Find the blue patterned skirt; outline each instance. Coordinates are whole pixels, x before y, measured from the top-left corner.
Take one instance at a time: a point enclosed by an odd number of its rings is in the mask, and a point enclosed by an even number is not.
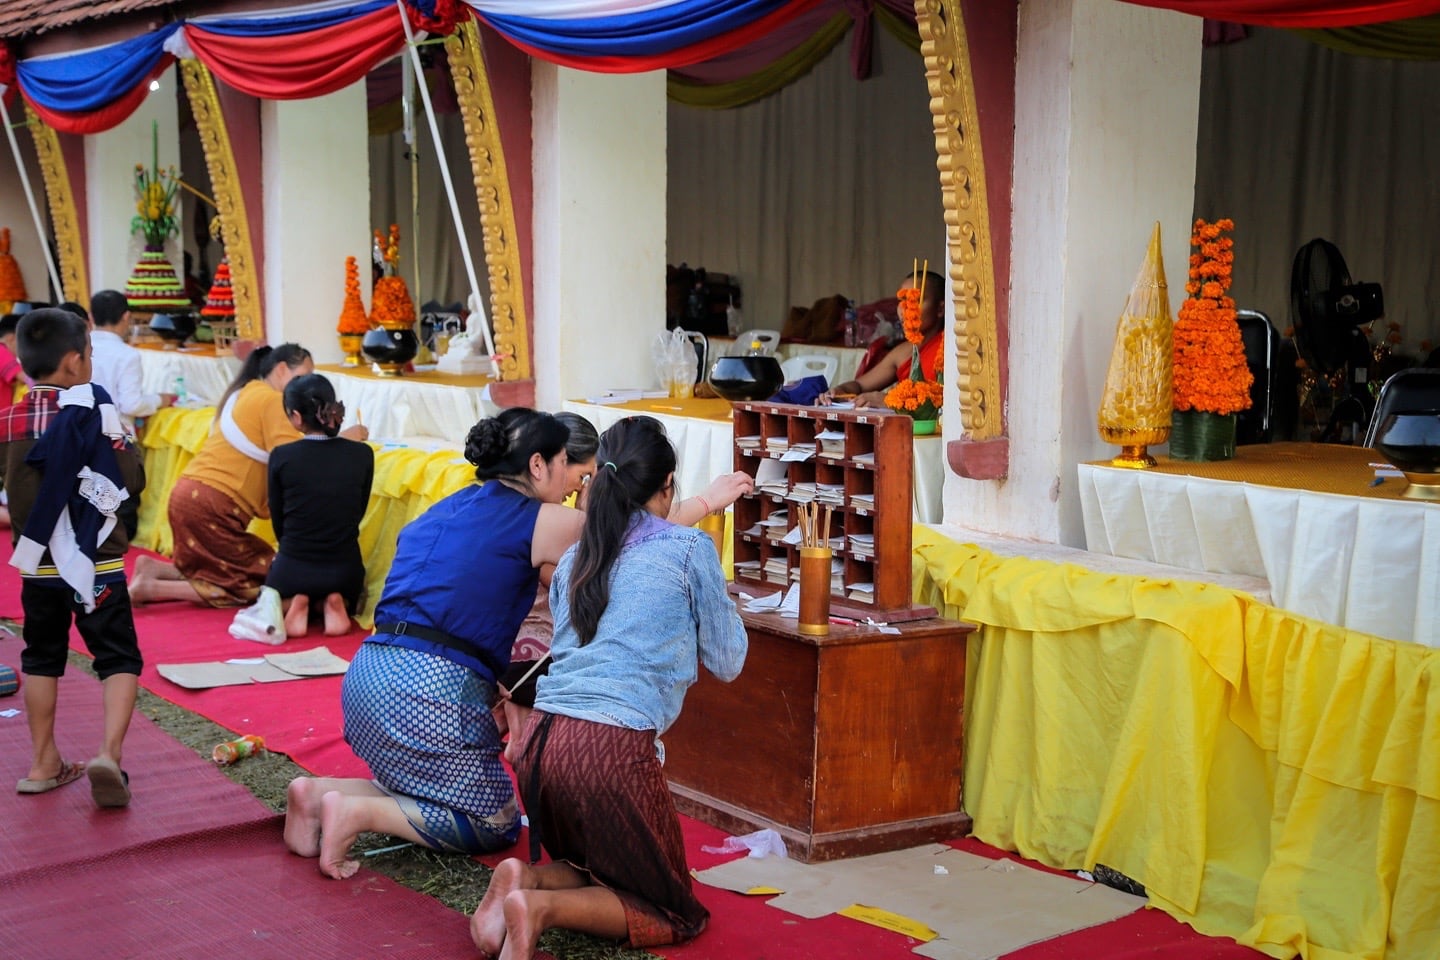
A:
[[[435,849],[475,854],[512,845],[520,832],[519,813],[513,785],[499,757],[503,747],[490,707],[495,698],[495,687],[471,670],[440,657],[396,646],[366,641],[359,647],[342,684],[343,735],[356,754],[369,765],[378,786],[397,800],[412,826]]]

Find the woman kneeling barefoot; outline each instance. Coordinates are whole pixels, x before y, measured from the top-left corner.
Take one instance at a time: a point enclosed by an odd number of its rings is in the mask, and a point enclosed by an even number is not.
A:
[[[724,682],[739,675],[747,649],[746,632],[727,591],[718,557],[706,533],[666,522],[674,497],[675,453],[657,420],[632,416],[609,428],[602,438],[581,541],[560,560],[550,589],[555,632],[550,672],[538,680],[534,711],[522,735],[516,774],[532,832],[531,861],[538,859],[538,839],[556,862],[534,868],[514,858],[501,863],[471,921],[471,935],[481,952],[508,960],[528,960],[546,927],[575,929],[642,947],[682,942],[702,932],[709,915],[692,891],[678,820],[661,768],[657,738],[674,722],[701,663]]]

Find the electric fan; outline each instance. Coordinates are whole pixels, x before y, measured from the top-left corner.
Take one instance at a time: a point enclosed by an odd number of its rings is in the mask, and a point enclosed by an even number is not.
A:
[[[1291,320],[1298,352],[1315,373],[1324,378],[1344,369],[1345,394],[1337,398],[1329,419],[1319,438],[1323,442],[1359,442],[1369,420],[1374,403],[1367,385],[1371,348],[1363,326],[1383,316],[1383,295],[1379,283],[1353,283],[1344,260],[1336,245],[1317,237],[1299,248],[1292,265],[1291,290]]]

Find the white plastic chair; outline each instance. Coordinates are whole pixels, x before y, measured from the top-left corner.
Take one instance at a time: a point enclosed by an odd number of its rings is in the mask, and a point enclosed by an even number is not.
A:
[[[730,350],[730,355],[744,355],[748,353],[753,342],[759,340],[765,355],[774,356],[780,344],[780,334],[778,330],[768,329],[753,329],[740,332]]]
[[[810,376],[824,376],[828,384],[833,385],[838,366],[838,357],[815,354],[793,356],[781,363],[782,369],[786,383],[794,382]]]

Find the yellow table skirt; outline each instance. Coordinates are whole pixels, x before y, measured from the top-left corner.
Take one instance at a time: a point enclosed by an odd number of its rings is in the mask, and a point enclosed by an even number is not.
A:
[[[1381,639],[1312,621],[1215,586],[1110,575],[1024,558],[1004,559],[917,526],[914,561],[917,599],[980,626],[967,648],[965,804],[981,839],[1067,870],[1106,864],[1145,884],[1152,904],[1208,934],[1231,937],[1275,957],[1420,960],[1440,957],[1440,649]]]
[[[356,618],[366,627],[373,625],[373,610],[380,597],[394,554],[399,532],[409,522],[438,501],[474,481],[474,469],[457,450],[428,453],[411,447],[376,447],[375,472],[369,505],[361,523],[359,540],[366,571],[367,602]],[[173,552],[173,541],[166,510],[170,489],[202,445],[214,420],[214,408],[183,410],[173,408],[160,411],[148,422],[142,441],[148,485],[143,493],[135,545],[168,555]],[[731,568],[732,514],[726,514],[723,560],[727,574]],[[275,544],[275,539],[268,519],[252,522],[251,531]]]

